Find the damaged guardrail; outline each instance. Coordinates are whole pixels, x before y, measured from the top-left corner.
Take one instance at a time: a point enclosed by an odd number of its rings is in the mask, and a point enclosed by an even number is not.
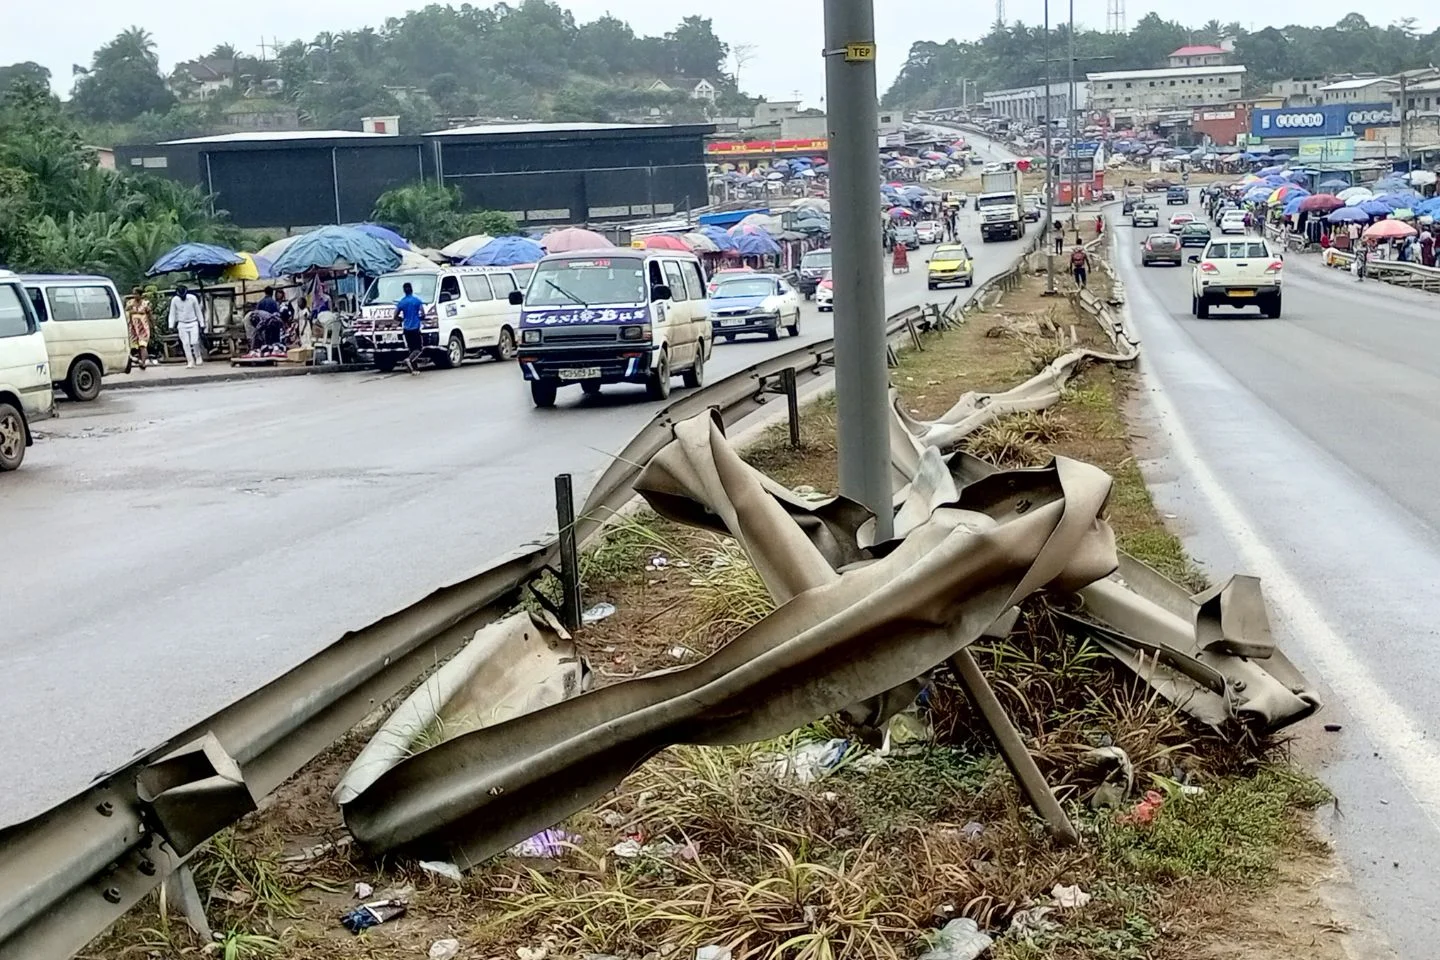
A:
[[[816,503],[796,496],[745,462],[729,444],[719,417],[703,413],[676,423],[633,485],[655,511],[671,520],[733,536],[745,550],[778,608],[705,660],[569,698],[558,698],[521,717],[474,725],[413,756],[391,755],[384,770],[357,763],[336,791],[352,836],[374,854],[398,853],[474,866],[586,807],[658,751],[675,744],[734,744],[772,738],[834,713],[876,727],[913,701],[935,670],[948,662],[984,718],[1022,788],[1056,839],[1074,841],[1076,832],[967,648],[982,635],[1005,636],[1023,600],[1042,592],[1078,632],[1087,633],[1176,707],[1221,730],[1242,726],[1268,733],[1312,714],[1320,700],[1273,642],[1258,581],[1241,576],[1195,597],[1118,551],[1103,514],[1112,480],[1098,468],[1061,457],[1044,469],[1001,470],[956,450],[983,423],[1007,413],[1050,406],[1079,366],[1092,359],[1127,361],[1139,354],[1121,322],[1098,318],[1120,353],[1074,350],[1019,387],[999,394],[967,394],[938,421],[916,421],[892,398],[891,447],[896,513],[894,539],[876,543],[872,515],[843,497]],[[504,703],[518,692],[504,687],[492,691]]]
[[[80,794],[30,820],[0,829],[0,960],[70,957],[163,882],[189,882],[181,869],[186,857],[201,843],[256,808],[257,803],[381,705],[462,649],[480,629],[514,607],[525,584],[559,564],[560,542],[548,539],[365,628],[350,633],[281,677],[104,776]],[[792,440],[798,444],[798,390],[826,375],[833,364],[833,341],[823,341],[765,360],[669,404],[621,451],[593,487],[574,527],[582,544],[634,495],[631,482],[669,438],[673,425],[712,409],[724,424],[735,424],[781,394],[788,400]],[[954,301],[948,309],[930,305],[903,310],[887,319],[888,334],[913,336],[916,330],[954,321]]]

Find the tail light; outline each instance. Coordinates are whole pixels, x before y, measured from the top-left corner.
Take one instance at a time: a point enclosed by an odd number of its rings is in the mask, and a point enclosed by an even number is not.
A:
[[[1218,274],[1219,271],[1217,266],[1213,263],[1209,261],[1203,261],[1200,265],[1201,272],[1208,274]]]
[[[1283,268],[1283,261],[1277,260],[1272,260],[1266,268],[1265,273],[1279,273]]]

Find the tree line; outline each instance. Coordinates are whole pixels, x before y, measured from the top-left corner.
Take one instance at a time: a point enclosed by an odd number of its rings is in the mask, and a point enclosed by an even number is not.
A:
[[[1247,94],[1264,94],[1276,80],[1341,73],[1391,74],[1440,61],[1440,29],[1426,33],[1417,30],[1415,18],[1405,18],[1386,26],[1375,25],[1356,12],[1327,27],[1294,25],[1250,31],[1238,23],[1222,24],[1214,19],[1196,28],[1149,13],[1123,34],[1076,27],[1075,38],[1076,73],[1162,67],[1173,50],[1189,44],[1218,44],[1227,37],[1235,42],[1232,62],[1246,66]],[[1067,74],[1068,25],[1053,23],[1048,39],[1042,25],[997,24],[979,41],[921,41],[912,45],[906,63],[883,99],[888,107],[921,109],[962,104],[967,92],[971,102],[986,91],[1044,83],[1048,64],[1052,79],[1064,80]]]
[[[358,130],[362,116],[397,115],[408,133],[442,128],[449,117],[483,117],[601,121],[658,110],[676,119],[702,119],[705,106],[689,97],[694,81],[709,79],[731,101],[744,101],[726,68],[730,48],[715,35],[710,19],[689,15],[661,36],[641,35],[623,20],[607,15],[583,24],[554,0],[522,0],[517,4],[429,6],[369,27],[285,43],[262,60],[223,43],[201,58],[234,72],[235,85],[201,101],[183,69],[164,77],[152,37],[138,26],[126,30],[96,51],[88,67],[79,67],[69,108],[97,142],[164,140],[218,132],[224,128],[224,109],[244,96],[271,99],[294,109],[302,126]],[[0,67],[0,90],[21,79],[48,87],[52,77],[36,63]],[[649,89],[654,78],[666,80],[671,89]]]

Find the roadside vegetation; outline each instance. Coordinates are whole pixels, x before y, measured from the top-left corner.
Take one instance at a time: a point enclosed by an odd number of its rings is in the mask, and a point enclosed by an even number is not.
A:
[[[839,721],[827,719],[775,741],[734,747],[675,746],[649,761],[604,800],[561,825],[564,853],[554,858],[501,857],[456,884],[406,862],[370,863],[348,845],[327,793],[364,739],[359,731],[285,786],[265,807],[196,856],[225,956],[387,960],[424,955],[437,940],[456,939],[464,957],[691,959],[704,946],[728,946],[734,959],[912,958],[947,920],[968,916],[996,940],[987,956],[1000,960],[1178,960],[1283,957],[1336,960],[1346,955],[1338,929],[1315,891],[1326,873],[1328,853],[1312,836],[1307,811],[1330,801],[1323,786],[1288,763],[1284,745],[1223,736],[1190,722],[1088,642],[1068,635],[1037,596],[1008,637],[971,648],[1082,834],[1075,847],[1054,845],[1024,801],[962,691],[943,671],[921,707],[891,724],[891,749],[882,755]],[[733,540],[667,522],[644,511],[615,521],[606,540],[584,558],[585,601],[617,608],[577,638],[602,684],[694,661],[723,645],[774,607],[762,583]],[[1123,548],[1191,587],[1204,581],[1157,514],[1134,461],[1124,414],[1134,373],[1096,363],[1083,371],[1061,403],[1047,411],[1007,417],[971,437],[969,451],[1002,466],[1028,466],[1060,453],[1097,463],[1117,478],[1107,513]],[[935,417],[967,390],[1007,388],[1048,360],[1061,334],[1098,347],[1103,341],[1033,280],[954,331],[924,335],[924,352],[904,351],[893,377],[906,406],[919,416]],[[790,449],[783,425],[767,432],[747,453],[749,461],[789,486],[824,494],[834,491],[835,405],[824,398],[804,408],[800,449]],[[176,919],[150,905],[90,949],[89,958],[195,953],[203,947]],[[356,905],[355,883],[411,900],[407,916],[353,937],[338,927],[338,916]],[[813,777],[794,774],[822,752]]]

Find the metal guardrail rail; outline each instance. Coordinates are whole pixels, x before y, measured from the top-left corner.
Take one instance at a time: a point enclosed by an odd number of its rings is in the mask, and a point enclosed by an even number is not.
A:
[[[30,820],[0,830],[0,960],[32,960],[71,957],[175,872],[195,848],[257,807],[258,803],[376,709],[455,653],[474,632],[512,608],[526,584],[558,563],[559,543],[554,538],[529,547],[471,577],[438,590],[409,607],[344,636],[297,667],[103,777],[81,793]],[[794,417],[796,390],[823,377],[833,363],[833,340],[825,340],[768,359],[691,393],[660,411],[613,460],[592,489],[575,525],[582,544],[633,497],[634,477],[671,436],[672,425],[713,407],[728,426],[759,410],[777,394],[787,394]],[[887,335],[917,338],[916,329],[949,323],[949,313],[932,304],[900,311],[887,319]]]

